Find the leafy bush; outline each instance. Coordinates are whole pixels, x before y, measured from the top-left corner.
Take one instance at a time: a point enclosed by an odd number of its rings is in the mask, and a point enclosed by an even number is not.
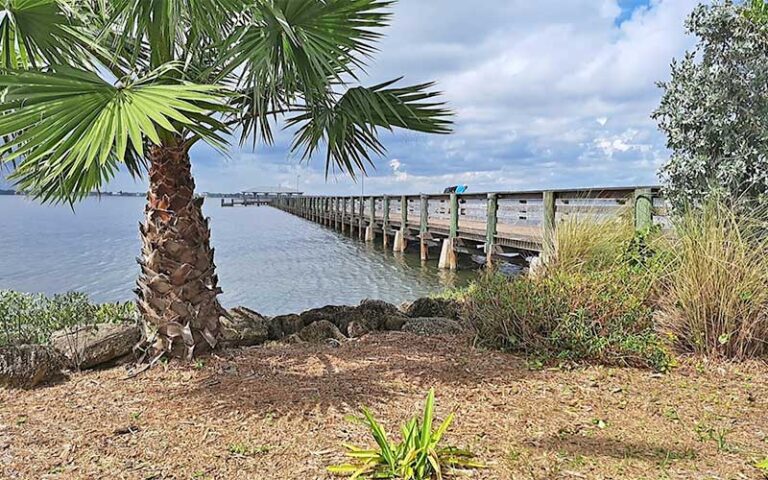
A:
[[[684,209],[686,204],[707,198],[713,193],[726,196],[731,202],[768,205],[768,118],[768,98],[765,88],[768,70],[768,11],[763,0],[739,1],[702,2],[692,13],[686,23],[687,30],[698,38],[697,45],[682,58],[674,61],[671,66],[671,80],[660,84],[664,91],[660,105],[653,115],[667,138],[667,145],[671,151],[670,161],[661,170],[666,196],[676,208]]]
[[[657,248],[657,231],[636,236],[629,217],[623,216],[603,221],[588,217],[576,218],[558,224],[555,257],[542,276],[512,279],[493,273],[487,274],[465,291],[465,314],[481,345],[538,356],[544,361],[595,362],[605,364],[649,367],[665,371],[672,363],[664,341],[655,333],[653,315],[654,287],[666,264],[664,251]]]
[[[0,292],[0,346],[14,344],[43,344],[48,343],[51,333],[61,329],[92,324],[117,322],[136,317],[133,303],[93,305],[85,294],[73,292],[46,297],[40,294],[29,294],[5,290]]]
[[[764,221],[768,216],[764,211],[755,219],[739,216],[717,199],[713,199],[679,217],[675,223],[676,234],[672,242],[673,267],[664,279],[660,307],[660,323],[663,330],[669,333],[677,347],[683,351],[720,357],[743,358],[768,354],[768,230]]]
[[[453,447],[437,447],[453,420],[455,414],[451,413],[437,429],[433,431],[434,390],[430,389],[421,421],[415,417],[405,424],[402,429],[402,440],[399,444],[391,442],[381,425],[376,421],[368,409],[363,409],[364,418],[379,449],[365,449],[345,444],[348,451],[347,455],[353,459],[352,463],[328,468],[331,473],[348,476],[353,479],[362,478],[415,480],[441,479],[445,470],[459,468],[466,469],[483,467],[483,465],[473,460],[474,456],[471,452]]]

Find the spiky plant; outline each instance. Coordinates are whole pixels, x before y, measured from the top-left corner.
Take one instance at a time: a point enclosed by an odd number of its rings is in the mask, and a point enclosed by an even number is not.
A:
[[[0,5],[0,163],[10,167],[17,187],[44,202],[76,202],[108,182],[121,167],[138,177],[148,170],[149,190],[141,232],[142,244],[137,304],[144,318],[156,326],[160,336],[156,349],[188,356],[216,345],[223,310],[216,298],[220,295],[208,222],[202,213],[202,199],[197,199],[188,151],[200,140],[225,151],[234,132],[242,143],[251,139],[272,142],[274,124],[281,119],[296,133],[291,147],[307,158],[324,146],[326,171],[364,172],[373,155],[385,152],[378,138],[379,129],[401,128],[430,133],[449,133],[451,115],[436,98],[431,84],[397,87],[394,81],[368,87],[353,85],[388,21],[389,0],[7,0]]]
[[[353,480],[360,478],[384,479],[421,480],[443,479],[443,473],[449,470],[483,468],[483,464],[474,459],[474,455],[470,451],[453,447],[443,447],[439,445],[454,419],[454,413],[450,414],[437,429],[433,430],[433,423],[435,396],[434,389],[430,389],[426,401],[422,418],[413,418],[402,427],[402,440],[398,443],[392,442],[382,427],[367,408],[363,409],[365,424],[369,428],[378,448],[374,449],[359,448],[353,445],[344,445],[348,451],[347,455],[352,459],[351,463],[329,467],[329,471],[334,474],[348,476]]]

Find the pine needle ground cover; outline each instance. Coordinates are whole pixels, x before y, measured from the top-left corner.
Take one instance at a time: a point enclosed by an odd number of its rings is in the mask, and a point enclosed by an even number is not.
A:
[[[0,390],[0,479],[251,479],[278,480],[333,479],[326,467],[347,461],[340,444],[368,445],[371,441],[369,427],[353,420],[366,405],[383,425],[401,425],[423,408],[425,391],[434,386],[437,398],[434,415],[438,424],[455,410],[455,419],[445,437],[446,444],[469,449],[487,466],[468,479],[619,479],[764,478],[760,468],[768,455],[768,367],[761,363],[689,363],[685,361],[666,375],[633,368],[586,367],[572,370],[534,369],[524,357],[472,348],[468,337],[422,337],[393,333],[365,337],[337,348],[302,345],[261,347],[221,353],[195,365],[172,362],[130,379],[122,369],[77,374],[67,383],[29,391]]]

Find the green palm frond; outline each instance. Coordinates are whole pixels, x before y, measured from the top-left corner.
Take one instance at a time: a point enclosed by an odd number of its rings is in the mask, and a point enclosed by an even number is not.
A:
[[[112,177],[121,163],[126,164],[133,173],[140,171],[146,141],[158,144],[169,138],[177,138],[185,128],[216,146],[226,141],[217,133],[226,129],[209,114],[220,108],[221,99],[216,87],[187,84],[163,84],[156,81],[161,72],[142,80],[118,86],[109,85],[94,73],[61,66],[53,72],[20,72],[0,75],[0,89],[7,89],[0,107],[0,136],[8,139],[0,148],[0,159],[5,163],[14,162],[16,168],[10,177],[20,188],[33,194],[44,201],[73,201],[83,197]]]
[[[144,57],[149,63],[149,68],[154,68],[163,64],[188,56],[186,52],[200,50],[201,43],[210,45],[219,43],[234,26],[234,21],[249,2],[242,0],[113,0],[103,4],[102,13],[107,19],[102,37],[109,39],[113,42],[112,46],[117,55],[128,55],[130,64],[138,64]]]
[[[82,39],[70,28],[75,24],[72,14],[60,0],[7,0],[0,7],[0,66],[6,70],[35,68],[50,64],[81,64],[83,57]]]
[[[386,9],[393,2],[386,0],[270,0],[255,1],[247,13],[245,23],[237,28],[227,40],[230,54],[225,60],[229,71],[241,71],[237,89],[241,94],[240,103],[251,108],[242,111],[243,141],[250,133],[270,142],[272,136],[268,117],[272,112],[285,110],[296,104],[299,99],[311,104],[326,102],[332,85],[341,82],[341,76],[356,78],[356,70],[364,67],[364,59],[376,51],[375,42],[382,36],[378,30],[387,25],[390,15]]]
[[[333,105],[322,104],[309,106],[306,112],[288,119],[287,125],[299,127],[293,145],[293,149],[303,149],[303,158],[308,159],[323,144],[327,146],[326,163],[326,175],[337,168],[354,176],[356,169],[365,172],[367,165],[372,165],[371,154],[382,155],[387,151],[378,137],[378,128],[388,129],[401,128],[427,133],[442,134],[450,133],[452,112],[442,103],[434,100],[440,93],[429,89],[434,85],[429,83],[405,87],[390,88],[399,79],[369,87],[356,87],[349,90]]]

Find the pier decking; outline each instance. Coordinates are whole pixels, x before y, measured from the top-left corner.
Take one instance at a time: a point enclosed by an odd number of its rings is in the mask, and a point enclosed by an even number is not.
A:
[[[571,216],[608,216],[617,214],[623,209],[633,209],[636,226],[641,231],[656,223],[664,223],[667,209],[657,186],[641,187],[457,194],[386,196],[305,196],[279,197],[270,204],[274,207],[370,241],[381,235],[385,246],[392,246],[394,251],[405,251],[409,242],[418,242],[422,260],[428,260],[431,255],[430,248],[441,248],[439,264],[441,268],[456,269],[458,253],[482,255],[489,264],[498,259],[509,259],[511,255],[546,257],[553,254],[554,247],[553,240],[557,223]]]

